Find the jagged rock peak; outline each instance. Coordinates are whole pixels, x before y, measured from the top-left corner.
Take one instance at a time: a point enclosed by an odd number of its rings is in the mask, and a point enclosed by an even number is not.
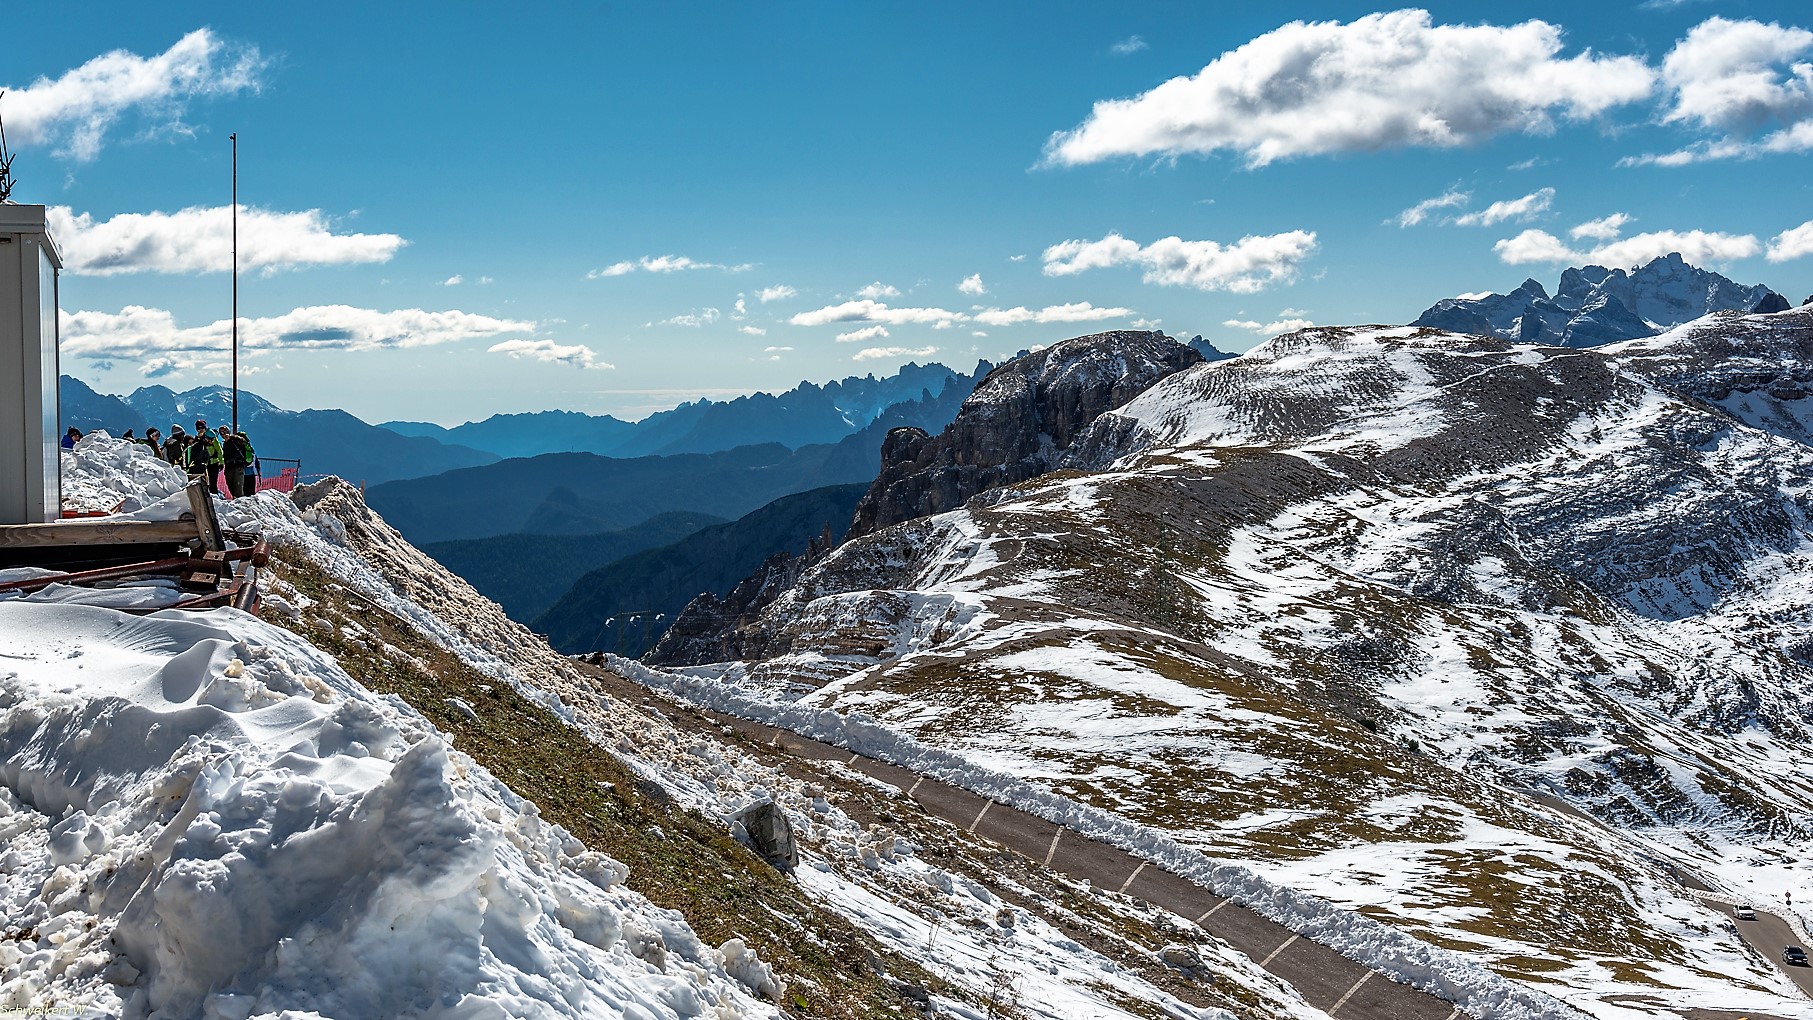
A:
[[[1592,266],[1564,269],[1553,298],[1532,278],[1508,294],[1469,295],[1438,301],[1414,321],[1416,325],[1540,344],[1587,347],[1654,335],[1717,311],[1770,312],[1789,308],[1785,298],[1762,285],[1743,286],[1717,273],[1691,266],[1677,253],[1670,253],[1632,270]]]
[[[953,509],[981,491],[1027,479],[1054,469],[1065,448],[1100,414],[1126,403],[1164,377],[1204,360],[1198,352],[1158,331],[1113,331],[1074,338],[1015,359],[991,372],[963,404],[953,424],[935,438],[918,429],[894,429],[883,444],[881,472],[858,507],[848,538],[855,538],[905,520]]]

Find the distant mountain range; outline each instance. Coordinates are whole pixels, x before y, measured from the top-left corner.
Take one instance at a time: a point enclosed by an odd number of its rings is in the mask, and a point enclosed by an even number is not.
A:
[[[363,421],[341,409],[286,411],[243,388],[239,395],[239,419],[261,458],[300,460],[302,473],[335,474],[352,481],[370,484],[422,476],[495,462],[496,454],[426,438],[402,435]],[[177,393],[164,386],[141,387],[125,397],[100,394],[76,378],[64,376],[59,380],[63,427],[75,426],[85,432],[101,428],[116,436],[130,428],[141,437],[149,426],[168,434],[175,423],[190,432],[197,417],[215,426],[231,420],[231,390],[216,385]],[[274,463],[266,471],[275,473]]]
[[[585,535],[514,534],[425,544],[420,548],[504,609],[512,619],[526,623],[536,618],[569,591],[575,581],[595,568],[648,549],[667,546],[709,526],[726,523],[722,518],[691,512],[661,513],[626,529]]]
[[[704,400],[686,403],[635,422],[560,410],[496,416],[451,428],[420,422],[392,421],[382,425],[400,434],[425,437],[491,452],[502,458],[535,456],[546,453],[581,452],[621,458],[715,452],[747,445],[778,443],[793,450],[809,445],[835,443],[867,426],[895,404],[938,397],[954,385],[967,394],[993,366],[983,361],[967,375],[939,364],[907,364],[891,377],[854,376],[820,385],[805,381],[781,394],[758,393],[723,402]]]
[[[1592,266],[1564,270],[1556,293],[1551,297],[1539,282],[1530,278],[1510,293],[1448,298],[1436,303],[1414,321],[1414,325],[1522,342],[1582,348],[1651,336],[1715,312],[1769,313],[1791,308],[1787,300],[1764,285],[1743,286],[1719,274],[1688,265],[1678,253],[1672,253],[1631,271]]]
[[[581,576],[531,627],[544,634],[556,649],[570,654],[603,649],[631,657],[641,656],[660,638],[676,615],[699,595],[724,596],[767,560],[813,551],[822,554],[843,537],[867,485],[860,483],[822,488],[784,496],[734,521],[704,528],[668,546],[637,552]]]
[[[367,492],[368,503],[414,543],[428,543],[523,533],[548,534],[590,534],[630,527],[660,513],[685,510],[733,520],[781,496],[831,485],[868,481],[875,476],[884,437],[890,429],[906,425],[938,432],[948,425],[971,390],[965,385],[946,385],[938,395],[895,404],[860,431],[833,444],[813,444],[792,450],[776,442],[722,451],[615,459],[588,453],[560,453],[504,460],[493,464],[375,486]]]

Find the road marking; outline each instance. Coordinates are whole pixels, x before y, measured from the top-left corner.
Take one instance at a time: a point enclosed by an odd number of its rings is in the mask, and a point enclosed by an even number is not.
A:
[[[1197,919],[1195,923],[1200,927],[1208,918],[1231,902],[1231,898],[1224,898],[1208,910]]]
[[[907,791],[906,795],[911,798],[920,785],[925,781],[925,776],[919,775],[912,785]]]
[[[966,831],[973,834],[980,823],[987,814],[993,803],[992,801],[986,801],[972,823],[968,826]]]
[[[1046,855],[1043,862],[1043,867],[1050,868],[1055,855],[1059,840],[1064,828],[1060,826],[1056,828]]]
[[[1455,1006],[1444,1020],[1455,1020],[1462,1015],[1461,1010]]]
[[[1124,894],[1138,876],[1147,866],[1148,862],[1142,861],[1123,883],[1118,892]]]
[[[1262,968],[1267,966],[1282,952],[1296,941],[1300,937],[1293,933],[1285,942],[1271,952],[1261,963]]]
[[[1332,1018],[1349,1000],[1375,973],[1368,969],[1327,1012]]]
[[[849,765],[854,765],[858,760],[860,756],[858,753],[852,752],[846,764]]]

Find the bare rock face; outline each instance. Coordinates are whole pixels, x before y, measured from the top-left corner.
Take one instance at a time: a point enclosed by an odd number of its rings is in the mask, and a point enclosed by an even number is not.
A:
[[[1102,414],[1133,399],[1161,379],[1204,360],[1198,352],[1156,331],[1114,331],[1071,339],[1003,365],[984,379],[963,405],[954,422],[936,438],[916,428],[895,429],[885,438],[880,474],[859,505],[846,542],[900,522],[954,509],[982,491],[1023,481],[1059,467],[1061,457],[1083,430]]]

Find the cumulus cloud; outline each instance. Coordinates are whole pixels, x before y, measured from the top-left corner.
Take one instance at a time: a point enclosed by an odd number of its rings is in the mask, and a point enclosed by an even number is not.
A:
[[[987,289],[982,281],[979,273],[964,278],[957,286],[958,291],[964,294],[974,296],[980,296],[987,293]]]
[[[188,132],[182,118],[192,100],[258,90],[267,63],[255,47],[230,44],[204,28],[188,33],[163,53],[148,57],[117,50],[98,56],[54,79],[42,77],[25,86],[3,85],[9,142],[22,146],[51,145],[56,153],[83,163],[97,157],[109,134],[126,116],[136,112],[148,121],[146,133],[154,136]]]
[[[700,261],[684,256],[664,255],[660,256],[644,256],[636,260],[620,261],[601,268],[588,271],[585,278],[593,279],[623,276],[638,271],[665,273],[712,269],[734,273],[747,271],[755,267],[751,262],[734,265]]]
[[[1672,101],[1662,120],[1722,133],[1720,137],[1703,140],[1670,153],[1641,155],[1621,160],[1621,165],[1679,166],[1699,162],[1813,151],[1813,63],[1801,58],[1813,52],[1813,33],[1803,28],[1711,17],[1694,28],[1664,58],[1661,77],[1672,93]]]
[[[463,276],[456,274],[443,281],[441,285],[449,287],[461,285],[463,282]]]
[[[851,357],[853,361],[901,358],[917,358],[934,356],[940,348],[932,346],[918,348],[888,347],[865,348]]]
[[[875,300],[898,297],[902,293],[895,287],[876,281],[859,289],[856,293],[857,297],[864,299]]]
[[[796,296],[798,292],[795,288],[784,284],[761,289],[758,293],[759,300],[763,303],[786,299]]]
[[[1143,268],[1143,281],[1168,286],[1187,286],[1206,291],[1256,292],[1274,284],[1290,283],[1296,279],[1301,262],[1317,249],[1316,233],[1298,230],[1269,236],[1247,236],[1228,246],[1212,241],[1185,241],[1175,235],[1144,246],[1114,233],[1094,242],[1070,240],[1048,247],[1042,254],[1045,275],[1062,276],[1119,265],[1136,265]]]
[[[1516,199],[1493,202],[1485,209],[1457,217],[1454,222],[1459,225],[1470,225],[1489,226],[1510,220],[1528,221],[1548,211],[1556,193],[1554,188],[1546,187]]]
[[[959,313],[933,307],[919,308],[915,307],[895,308],[874,300],[864,298],[796,314],[788,320],[793,325],[814,326],[840,322],[874,322],[890,325],[920,324],[943,328],[966,318]]]
[[[1109,54],[1116,56],[1127,56],[1148,49],[1148,43],[1141,36],[1137,34],[1111,44],[1109,48]]]
[[[586,345],[561,345],[551,340],[512,339],[495,344],[487,348],[488,352],[508,354],[512,358],[533,360],[550,363],[564,364],[583,369],[611,369],[616,366],[597,359],[595,353]]]
[[[755,336],[765,336],[767,332],[765,328],[749,325],[745,325],[738,328],[738,332],[748,335]]]
[[[239,325],[241,349],[323,349],[356,351],[434,346],[513,333],[532,333],[537,326],[533,321],[508,320],[454,310],[405,309],[382,311],[342,305],[300,307],[277,317],[241,317]],[[171,311],[129,304],[118,313],[82,311],[61,313],[61,349],[66,356],[95,359],[139,360],[148,370],[156,358],[167,371],[219,356],[229,350],[232,319],[221,319],[203,326],[179,327]]]
[[[141,272],[197,273],[230,271],[232,263],[232,207],[192,207],[173,212],[123,213],[101,221],[63,205],[47,208],[47,225],[64,258],[66,271],[79,275],[107,276]],[[261,269],[267,273],[306,266],[380,263],[388,261],[407,242],[396,234],[334,233],[329,219],[319,210],[286,213],[243,206],[239,214],[239,265],[244,270]]]
[[[714,307],[707,307],[697,312],[681,314],[660,321],[659,325],[698,328],[716,322],[720,314],[719,310]]]
[[[839,343],[854,342],[865,342],[889,337],[891,332],[883,325],[875,325],[835,335],[834,340]]]
[[[1649,232],[1613,241],[1585,250],[1573,249],[1552,234],[1532,228],[1513,238],[1497,241],[1494,252],[1507,264],[1560,263],[1626,268],[1640,266],[1670,253],[1679,252],[1686,261],[1694,263],[1721,262],[1754,256],[1763,248],[1756,237],[1698,230]]]
[[[977,312],[973,317],[975,322],[990,326],[1005,326],[1026,323],[1042,324],[1098,321],[1106,319],[1125,318],[1135,314],[1131,309],[1118,307],[1100,308],[1086,301],[1053,306],[1035,310],[1021,306],[1005,309],[992,308]]]
[[[1570,236],[1576,239],[1587,239],[1605,241],[1618,237],[1622,232],[1623,228],[1635,218],[1623,212],[1616,212],[1604,217],[1584,222],[1572,228],[1569,232]]]
[[[1772,238],[1766,253],[1767,261],[1776,262],[1785,261],[1813,254],[1813,219],[1798,226],[1786,230]]]
[[[1274,336],[1314,326],[1313,320],[1302,317],[1292,317],[1287,314],[1293,310],[1286,309],[1277,319],[1267,323],[1262,323],[1256,320],[1225,320],[1222,325],[1228,328],[1245,330],[1267,336]]]
[[[1424,200],[1404,210],[1394,220],[1401,229],[1418,225],[1425,221],[1430,213],[1440,209],[1453,208],[1465,205],[1471,198],[1471,193],[1452,188],[1441,195]]]
[[[1133,98],[1099,101],[1079,127],[1053,135],[1044,149],[1047,164],[1079,165],[1120,157],[1206,155],[1225,150],[1239,154],[1250,168],[1291,157],[1407,146],[1456,147],[1510,132],[1550,132],[1556,116],[1580,121],[1652,95],[1656,73],[1640,58],[1582,53],[1564,58],[1560,28],[1537,19],[1506,27],[1487,25],[1434,25],[1425,10],[1369,14],[1350,23],[1294,21],[1218,57],[1193,76],[1177,77]]]

